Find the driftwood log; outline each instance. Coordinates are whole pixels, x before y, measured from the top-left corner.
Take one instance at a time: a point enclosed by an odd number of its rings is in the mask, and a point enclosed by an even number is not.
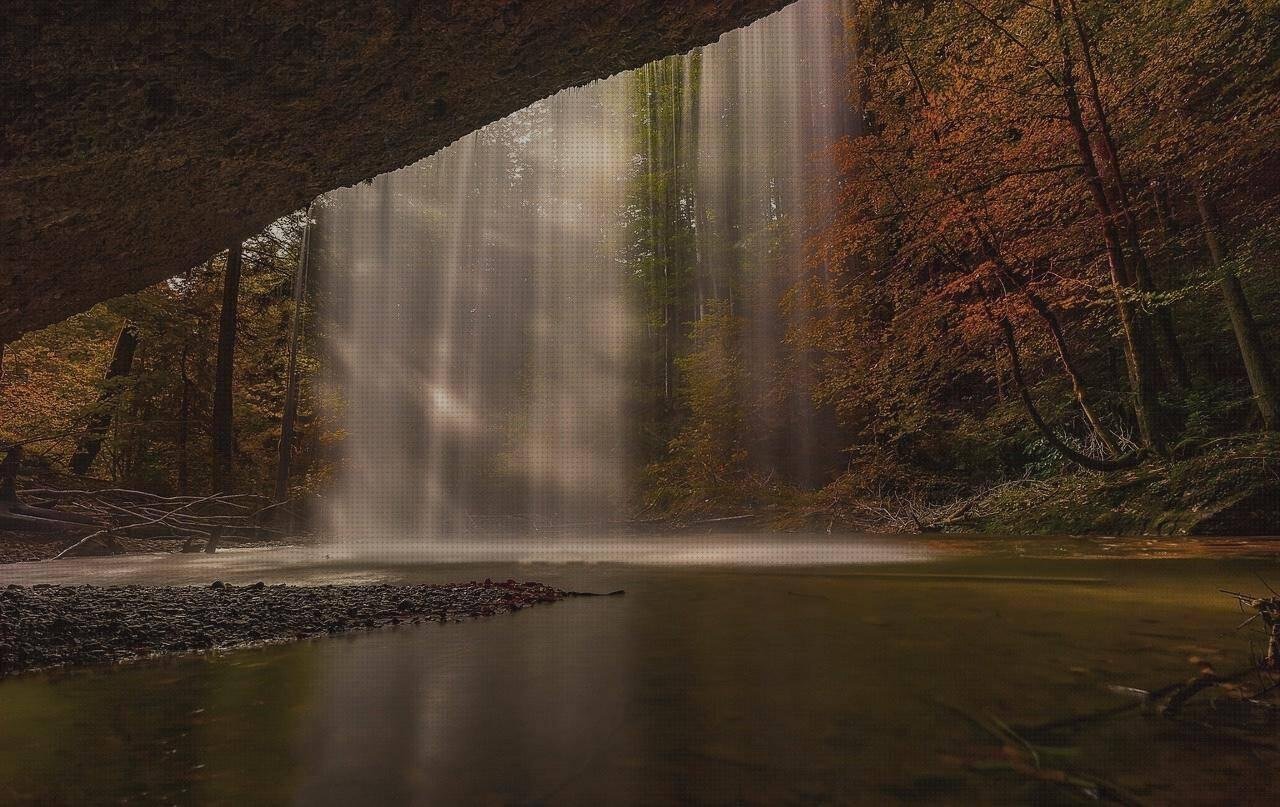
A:
[[[204,496],[167,496],[129,489],[67,490],[44,488],[19,491],[17,475],[22,458],[22,448],[14,445],[0,464],[0,528],[45,536],[51,542],[64,541],[67,545],[56,557],[120,552],[119,537],[152,537],[186,539],[188,548],[197,541],[208,552],[214,552],[222,543],[257,539],[281,533],[270,525],[271,516],[283,506],[257,494],[215,494]],[[39,506],[23,501],[40,501]]]
[[[1220,590],[1223,594],[1236,598],[1242,610],[1255,612],[1239,626],[1243,627],[1257,620],[1261,620],[1267,643],[1266,652],[1260,666],[1273,671],[1280,671],[1280,595],[1263,581],[1271,591],[1272,597],[1259,597],[1226,590]]]

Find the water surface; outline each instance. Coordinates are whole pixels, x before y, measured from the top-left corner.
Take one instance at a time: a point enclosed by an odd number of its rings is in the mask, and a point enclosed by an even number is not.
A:
[[[0,571],[0,583],[101,577],[111,582],[304,581],[430,581],[516,576],[581,590],[627,589],[625,597],[571,600],[485,621],[408,627],[291,645],[18,678],[0,683],[0,802],[544,804],[1079,803],[1077,791],[1006,769],[998,747],[965,714],[1027,725],[1122,703],[1106,684],[1153,688],[1191,676],[1202,658],[1224,672],[1247,664],[1250,647],[1234,605],[1216,589],[1258,590],[1257,574],[1280,579],[1274,544],[1059,541],[873,542],[856,563],[858,539],[824,539],[843,548],[825,565],[759,563],[782,538],[708,539],[718,558],[737,540],[752,564],[540,563],[391,564],[330,558],[314,553],[253,552],[12,566]],[[1150,804],[1277,803],[1276,753],[1133,714],[1063,737],[1047,765],[1108,779]]]

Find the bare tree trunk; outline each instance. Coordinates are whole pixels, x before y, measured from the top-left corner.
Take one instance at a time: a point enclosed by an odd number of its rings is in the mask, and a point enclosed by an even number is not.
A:
[[[1120,450],[1112,435],[1094,411],[1089,401],[1083,380],[1073,361],[1057,316],[1039,296],[1025,288],[1024,294],[1044,321],[1051,334],[1064,370],[1070,381],[1076,402],[1096,436],[1106,449],[1113,455],[1119,454]]]
[[[1106,193],[1083,118],[1075,83],[1075,60],[1065,33],[1061,28],[1063,23],[1061,4],[1054,0],[1053,7],[1060,30],[1063,72],[1061,89],[1082,165],[1082,170],[1100,219],[1116,303],[1122,326],[1130,386],[1134,394],[1134,408],[1144,446],[1160,454],[1165,452],[1164,431],[1158,395],[1159,387],[1155,373],[1158,363],[1153,342],[1148,331],[1127,295],[1137,287],[1125,261],[1119,233],[1115,225],[1116,216]]]
[[[100,395],[95,413],[91,416],[85,432],[78,442],[70,461],[71,470],[78,475],[86,475],[100,451],[104,440],[111,426],[113,413],[111,405],[119,390],[112,380],[130,374],[138,341],[137,327],[127,320],[118,334],[110,363],[104,377],[105,387]]]
[[[1011,373],[1018,390],[1020,398],[1029,416],[1044,438],[1065,458],[1085,468],[1100,471],[1118,470],[1135,466],[1141,461],[1141,455],[1134,453],[1109,460],[1099,460],[1086,456],[1065,443],[1050,427],[1039,412],[1032,399],[1022,371],[1019,353],[1013,328],[1007,317],[1002,317],[999,323],[1010,364]]]
[[[1098,417],[1089,402],[1082,378],[1073,362],[1058,319],[1045,301],[1032,291],[1019,272],[1005,260],[999,248],[984,232],[984,228],[973,213],[968,212],[969,221],[985,252],[996,266],[1001,275],[1019,290],[1046,324],[1052,336],[1063,367],[1072,385],[1074,396],[1081,411],[1100,441],[1111,454],[1119,454],[1119,449],[1112,436]],[[916,88],[926,106],[930,106],[930,100],[914,68],[907,58],[908,68],[912,74]],[[1068,104],[1074,103],[1076,111],[1079,111],[1078,97],[1074,97],[1074,85],[1069,88]],[[1069,51],[1064,41],[1064,66],[1069,64]],[[964,192],[952,186],[951,191],[962,200],[965,196]],[[931,134],[935,143],[940,142],[940,135],[935,129]],[[998,384],[998,394],[1003,400],[1003,391]],[[1092,153],[1086,137],[1086,145],[1091,159]],[[1093,164],[1095,175],[1098,168]]]
[[[1101,96],[1098,77],[1093,58],[1093,45],[1077,9],[1075,0],[1069,0],[1073,25],[1082,50],[1082,60],[1090,90],[1090,97],[1104,146],[1104,164],[1109,170],[1116,194],[1116,208],[1124,225],[1126,240],[1133,258],[1134,278],[1138,289],[1145,293],[1155,292],[1156,288],[1141,241],[1136,218],[1133,212],[1127,183],[1120,163],[1118,149]],[[1166,306],[1159,306],[1154,315],[1174,378],[1183,390],[1190,388],[1190,379],[1186,361],[1179,342],[1171,311]]]
[[[286,371],[286,390],[282,413],[274,501],[282,502],[288,499],[291,461],[293,452],[295,425],[298,402],[298,352],[301,334],[310,258],[311,210],[308,206],[293,291],[293,308],[289,340],[289,352]]]
[[[215,492],[228,492],[233,484],[234,447],[233,416],[233,379],[238,310],[238,296],[243,254],[241,244],[236,244],[228,250],[225,273],[219,331],[212,412],[212,427],[214,451],[213,476]]]
[[[1151,186],[1153,211],[1156,219],[1160,241],[1159,248],[1165,255],[1165,270],[1162,282],[1166,288],[1172,288],[1182,283],[1182,279],[1176,269],[1185,257],[1185,252],[1178,243],[1178,236],[1182,229],[1174,214],[1170,200],[1167,179],[1162,176],[1153,181]]]
[[[664,396],[669,407],[673,404],[677,389],[675,361],[680,330],[676,291],[679,254],[679,242],[674,242],[673,235],[678,232],[676,208],[676,187],[677,169],[674,132],[678,107],[675,102],[674,59],[667,59],[658,63],[655,68],[660,90],[659,98],[666,96],[669,100],[672,131],[667,131],[665,127],[659,128],[660,165],[664,176],[660,186],[662,190],[660,204],[662,227],[663,321],[664,363]],[[665,124],[664,116],[659,115],[659,124]]]
[[[1006,401],[1004,371],[999,362],[999,348],[993,348],[992,362],[994,369],[994,378],[996,390],[997,401],[1002,404]]]
[[[686,169],[690,178],[689,195],[694,231],[692,264],[696,282],[697,304],[692,320],[699,321],[705,316],[707,299],[718,299],[719,293],[716,281],[709,271],[710,257],[709,249],[710,225],[705,202],[698,186],[698,164],[701,135],[699,100],[701,93],[701,56],[696,52],[690,56],[689,69],[690,75],[686,84],[687,92],[683,102],[687,121],[686,152]]]
[[[23,456],[23,448],[19,445],[14,445],[9,448],[0,464],[0,505],[13,505],[17,503],[17,476]]]
[[[659,279],[661,261],[661,245],[663,237],[658,228],[658,206],[656,177],[658,172],[659,142],[657,137],[659,122],[657,80],[657,65],[652,63],[643,68],[646,103],[645,131],[646,139],[646,200],[648,204],[648,215],[647,225],[652,262],[649,281],[651,297],[656,311],[660,307],[664,312],[666,307],[659,302],[665,298],[666,289]],[[653,368],[653,378],[656,385],[661,391],[659,399],[664,407],[669,403],[669,378],[666,357],[667,348],[665,322],[661,322],[653,329],[656,347]]]
[[[1203,188],[1197,184],[1193,189],[1204,227],[1204,236],[1213,263],[1219,274],[1219,283],[1253,393],[1266,431],[1276,431],[1280,426],[1280,392],[1277,388],[1276,377],[1260,336],[1238,277],[1226,261],[1220,235],[1216,209]]]
[[[132,396],[130,400],[129,418],[128,422],[134,426],[126,430],[123,439],[117,439],[113,444],[123,448],[120,453],[124,468],[124,473],[116,477],[131,483],[135,476],[135,471],[139,466],[144,442],[143,424],[147,424],[151,419],[151,408],[146,406],[141,396]],[[148,370],[144,364],[139,369],[139,374],[145,376]],[[120,424],[118,420],[115,425],[116,433],[120,432]]]

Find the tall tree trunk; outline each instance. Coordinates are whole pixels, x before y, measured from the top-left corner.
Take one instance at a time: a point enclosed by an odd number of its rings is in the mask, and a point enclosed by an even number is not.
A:
[[[1023,293],[1045,323],[1050,332],[1064,370],[1070,381],[1076,402],[1097,438],[1112,455],[1120,454],[1120,449],[1110,432],[1098,417],[1089,401],[1085,385],[1079,372],[1073,361],[1058,318],[1043,299],[1033,292],[1024,288]]]
[[[648,205],[647,225],[651,263],[649,282],[653,321],[651,325],[655,347],[653,351],[652,378],[658,392],[659,410],[665,409],[668,402],[668,395],[665,336],[666,332],[661,317],[665,290],[662,283],[661,248],[662,235],[659,229],[658,199],[659,155],[658,127],[659,123],[657,73],[656,65],[652,63],[642,69],[645,94],[646,185],[645,194]]]
[[[1225,251],[1222,245],[1217,215],[1213,202],[1198,183],[1193,189],[1204,227],[1204,235],[1214,267],[1219,272],[1219,283],[1253,393],[1265,430],[1276,431],[1280,426],[1280,390],[1277,386],[1276,376],[1265,349],[1238,277],[1226,261]]]
[[[664,266],[664,342],[666,347],[664,372],[666,396],[669,403],[674,401],[677,388],[675,359],[679,348],[681,321],[679,305],[682,297],[680,293],[680,280],[683,269],[682,250],[683,239],[679,238],[678,187],[679,174],[677,129],[679,121],[678,84],[675,66],[679,60],[675,58],[668,58],[659,63],[660,79],[667,101],[668,120],[663,121],[662,137],[663,189],[662,206]]]
[[[181,392],[177,438],[177,485],[179,494],[186,495],[189,490],[189,448],[190,416],[190,397],[191,387],[188,369],[189,347],[184,343],[181,359]]]
[[[1115,209],[1124,225],[1126,240],[1133,259],[1134,279],[1139,290],[1149,294],[1157,290],[1142,243],[1125,176],[1120,162],[1118,149],[1102,99],[1097,73],[1093,57],[1093,43],[1078,12],[1076,0],[1069,0],[1073,25],[1081,48],[1083,65],[1089,86],[1089,95],[1101,136],[1106,166],[1116,193]],[[1165,346],[1166,356],[1176,382],[1184,390],[1190,388],[1190,377],[1171,312],[1167,306],[1158,306],[1153,315]]]
[[[1053,7],[1060,31],[1060,42],[1062,53],[1062,93],[1081,162],[1083,175],[1092,197],[1101,223],[1109,270],[1123,333],[1130,385],[1134,395],[1134,407],[1143,445],[1159,454],[1165,451],[1164,425],[1158,398],[1159,386],[1156,376],[1158,361],[1150,334],[1128,296],[1137,286],[1125,261],[1120,235],[1115,224],[1116,216],[1106,193],[1083,117],[1075,82],[1075,62],[1070,44],[1062,27],[1064,23],[1060,1],[1054,0]]]
[[[1181,283],[1181,278],[1174,272],[1184,258],[1184,251],[1177,241],[1181,227],[1174,214],[1169,197],[1168,184],[1165,178],[1161,177],[1151,183],[1152,205],[1157,224],[1160,242],[1158,247],[1165,255],[1165,274],[1163,281],[1166,288],[1171,288]]]
[[[123,464],[123,474],[116,477],[131,483],[140,464],[140,460],[144,447],[144,436],[142,426],[151,420],[151,408],[145,405],[143,396],[131,396],[128,423],[135,424],[134,428],[126,430],[122,439],[117,438],[116,445],[123,447],[123,451],[118,452]],[[147,368],[144,363],[138,370],[140,375],[146,376]],[[121,429],[118,421],[115,425],[117,435]]]
[[[1019,290],[1046,324],[1052,336],[1062,365],[1072,385],[1073,394],[1081,411],[1098,439],[1111,454],[1119,454],[1119,449],[1112,436],[1090,405],[1082,378],[1073,361],[1058,319],[1045,301],[1032,291],[1020,273],[1006,261],[993,239],[989,238],[977,216],[970,210],[966,215],[987,256],[996,266],[1002,277]],[[913,78],[916,89],[926,107],[932,105],[925,89],[908,56],[906,62]],[[963,201],[966,195],[964,191],[949,183],[949,190]],[[935,143],[941,143],[940,133],[934,128],[930,134]],[[1074,102],[1077,113],[1079,109],[1078,96],[1068,102]],[[1064,63],[1069,53],[1064,42]],[[1003,398],[1003,390],[997,391]]]
[[[1180,233],[1181,227],[1175,217],[1170,200],[1167,178],[1161,177],[1153,181],[1151,188],[1153,199],[1153,207],[1160,230],[1161,237],[1166,246]]]
[[[215,492],[229,492],[233,483],[234,455],[233,408],[233,381],[238,312],[238,296],[243,254],[241,244],[236,244],[227,251],[218,341],[212,413],[212,430],[214,454],[213,474]]]
[[[24,451],[21,445],[13,445],[8,448],[2,462],[0,460],[0,505],[5,509],[17,503],[17,477],[20,467]]]
[[[301,334],[309,267],[311,227],[311,206],[307,210],[293,292],[293,308],[289,339],[289,351],[286,372],[286,389],[281,420],[281,433],[278,450],[278,457],[274,496],[274,502],[285,502],[288,498],[291,461],[293,453],[295,425],[298,402],[298,353]]]
[[[86,475],[99,454],[104,440],[111,426],[113,414],[111,405],[120,390],[113,380],[130,374],[138,341],[137,327],[127,320],[118,334],[110,364],[104,376],[105,387],[100,395],[97,406],[87,425],[86,430],[78,442],[70,461],[71,470],[78,475]]]
[[[692,265],[696,284],[697,304],[692,318],[695,322],[705,317],[707,300],[719,298],[718,285],[710,271],[710,256],[709,249],[710,225],[707,213],[706,204],[698,187],[701,132],[699,101],[701,93],[701,53],[696,51],[689,58],[688,68],[689,74],[685,84],[687,92],[683,102],[686,112],[687,130],[684,165],[689,184],[688,189],[690,206],[692,211],[691,224],[694,230]]]

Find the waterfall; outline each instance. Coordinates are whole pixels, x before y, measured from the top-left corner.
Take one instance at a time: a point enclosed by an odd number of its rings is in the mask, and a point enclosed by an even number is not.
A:
[[[727,301],[751,326],[743,349],[752,357],[750,378],[770,429],[763,457],[807,484],[818,436],[806,365],[788,353],[779,299],[811,267],[804,249],[817,215],[809,199],[834,175],[823,149],[839,136],[845,121],[843,27],[839,0],[804,0],[700,50],[558,94],[464,138],[427,160],[326,196],[317,213],[317,247],[330,397],[342,429],[335,483],[328,497],[329,531],[346,543],[377,548],[402,539],[417,545],[436,539],[618,521],[637,500],[638,470],[645,461],[630,424],[639,376],[661,377],[668,408],[678,394],[676,360],[689,328],[713,298]],[[768,394],[782,378],[785,395]]]

